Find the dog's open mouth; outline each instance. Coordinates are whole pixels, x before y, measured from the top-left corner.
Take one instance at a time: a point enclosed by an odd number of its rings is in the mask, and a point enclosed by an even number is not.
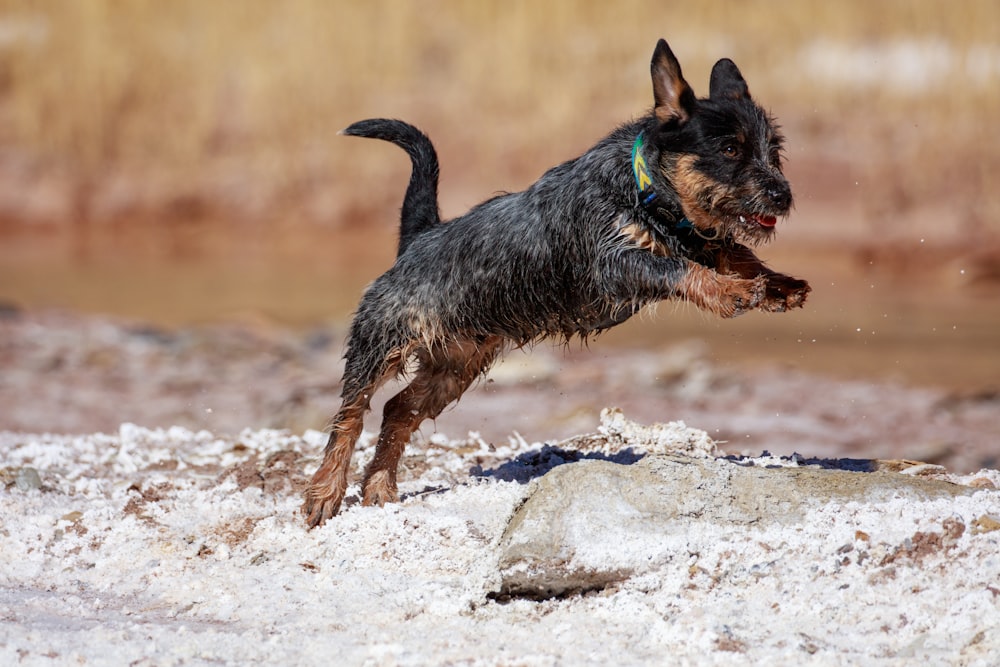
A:
[[[693,206],[691,212],[685,207],[686,218],[691,221],[698,235],[710,240],[725,238],[733,241],[754,245],[766,242],[773,237],[779,217],[784,217],[780,211],[752,212],[746,209],[734,209],[719,207],[707,210]]]
[[[768,228],[773,228],[777,222],[777,217],[770,215],[748,214],[740,214],[738,217],[740,223],[743,224],[755,223],[761,227]]]

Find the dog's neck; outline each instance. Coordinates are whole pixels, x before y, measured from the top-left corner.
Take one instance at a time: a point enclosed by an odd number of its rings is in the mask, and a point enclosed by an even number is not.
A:
[[[632,151],[632,167],[638,193],[639,203],[656,222],[664,223],[675,230],[686,230],[693,229],[693,225],[682,213],[678,216],[672,215],[669,210],[662,205],[657,193],[653,186],[653,182],[644,153],[645,143],[645,131],[640,131],[633,144]]]

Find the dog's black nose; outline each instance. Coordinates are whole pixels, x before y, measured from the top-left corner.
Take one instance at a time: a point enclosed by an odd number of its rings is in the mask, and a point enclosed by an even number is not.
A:
[[[790,189],[787,185],[781,184],[776,184],[766,189],[766,193],[773,205],[782,210],[786,209],[790,206],[792,198]]]

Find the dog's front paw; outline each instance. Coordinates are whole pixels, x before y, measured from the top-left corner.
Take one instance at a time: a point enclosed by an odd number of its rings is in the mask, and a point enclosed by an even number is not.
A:
[[[810,285],[806,281],[781,274],[775,273],[766,276],[767,285],[765,296],[758,307],[763,310],[770,312],[782,312],[794,308],[799,308],[803,306],[811,289]]]
[[[730,290],[727,294],[733,304],[731,312],[723,313],[723,317],[734,317],[759,307],[765,302],[767,294],[767,283],[763,276],[752,279],[742,279],[734,280]]]
[[[750,279],[736,278],[718,275],[717,281],[708,292],[700,306],[724,318],[733,318],[759,307],[766,297],[767,283],[763,276]]]
[[[675,294],[694,304],[701,309],[724,318],[731,318],[757,308],[766,299],[767,285],[766,276],[761,275],[749,278],[742,278],[732,274],[723,274],[707,267],[692,263],[688,267],[683,279],[678,282]]]

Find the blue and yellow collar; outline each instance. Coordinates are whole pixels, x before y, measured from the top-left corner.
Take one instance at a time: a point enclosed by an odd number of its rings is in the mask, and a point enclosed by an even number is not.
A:
[[[643,154],[644,142],[644,132],[640,132],[636,138],[631,151],[633,173],[638,190],[640,203],[656,216],[660,215],[660,211],[653,204],[657,197],[645,158]],[[692,224],[685,216],[675,223],[677,229],[693,228]]]
[[[644,145],[644,133],[640,132],[635,141],[632,148],[632,165],[641,203],[645,206],[650,205],[657,195],[652,186],[652,179],[649,174],[645,159],[642,153]]]

